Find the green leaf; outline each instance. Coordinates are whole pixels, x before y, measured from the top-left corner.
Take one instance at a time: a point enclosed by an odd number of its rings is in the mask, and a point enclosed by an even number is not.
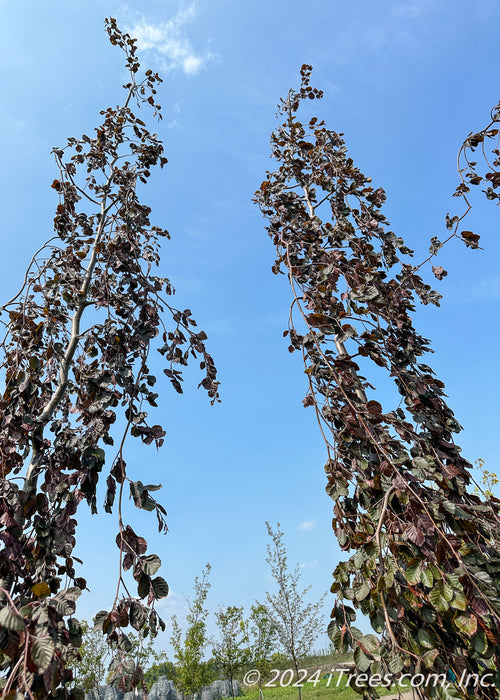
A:
[[[360,569],[362,565],[366,559],[366,554],[364,550],[360,549],[353,555],[352,560],[356,569]]]
[[[29,364],[31,369],[35,371],[39,370],[41,366],[41,363],[39,358],[35,356],[31,356],[29,360]]]
[[[442,576],[440,569],[438,567],[431,563],[429,563],[428,566],[428,570],[432,573],[433,577],[436,582],[441,580]]]
[[[453,601],[451,603],[451,607],[455,609],[462,610],[462,611],[467,609],[467,600],[463,593],[456,591]]]
[[[421,610],[421,616],[423,621],[429,623],[434,623],[436,620],[436,613],[434,609],[427,607],[423,607]]]
[[[327,630],[327,634],[333,643],[334,641],[334,637],[337,631],[339,630],[338,625],[335,620],[331,620],[328,625]]]
[[[456,508],[456,504],[450,501],[446,500],[444,500],[442,505],[451,515],[455,514]]]
[[[415,585],[421,582],[421,563],[417,562],[409,567],[406,571],[405,574],[406,579],[410,584]]]
[[[378,649],[379,645],[379,641],[375,635],[371,634],[367,634],[362,637],[359,641],[365,651],[369,653],[373,653]]]
[[[422,656],[422,661],[424,665],[424,667],[429,668],[433,666],[435,660],[439,655],[439,650],[437,649],[432,649],[428,651]]]
[[[433,584],[433,577],[431,571],[428,569],[422,569],[421,572],[421,581],[424,585],[424,586],[428,588],[432,588]]]
[[[352,637],[358,641],[362,639],[363,635],[363,634],[357,627],[353,626],[352,626],[348,629],[351,633]]]
[[[117,642],[117,646],[126,653],[128,653],[132,651],[133,647],[132,643],[127,635],[122,632],[122,633],[118,638]]]
[[[151,484],[147,484],[142,486],[144,490],[146,490],[150,492],[159,490],[162,488],[162,484],[156,485]]]
[[[381,633],[385,630],[385,620],[384,616],[382,612],[378,612],[375,615],[370,617],[371,626],[376,632]]]
[[[103,624],[109,613],[105,610],[101,610],[95,615],[93,619],[94,623],[94,631],[101,631],[103,627]]]
[[[480,571],[479,571],[474,574],[475,578],[479,580],[486,585],[490,585],[489,586],[493,585],[493,582],[490,576],[486,571],[482,570]]]
[[[446,578],[448,582],[452,587],[454,589],[461,591],[463,590],[461,585],[459,576],[456,574],[448,574],[447,573]]]
[[[354,652],[354,662],[359,669],[363,672],[368,670],[372,661],[365,654],[359,646],[357,646]]]
[[[450,607],[448,603],[445,598],[441,595],[440,586],[435,586],[429,593],[429,599],[433,606],[440,612],[446,612]]]
[[[39,672],[43,673],[49,666],[52,660],[55,648],[55,646],[51,638],[47,636],[42,637],[38,637],[33,641],[30,652],[32,660],[37,667]]]
[[[434,644],[428,632],[423,629],[419,629],[417,636],[419,642],[421,646],[425,648],[430,649],[434,646]]]
[[[415,468],[419,470],[427,470],[433,466],[432,461],[422,457],[417,457],[413,459],[412,458],[412,463]]]
[[[130,608],[130,623],[134,629],[139,630],[142,628],[146,620],[147,615],[146,610],[141,604],[136,601],[132,601]]]
[[[404,664],[403,663],[403,659],[401,655],[397,655],[390,659],[388,663],[388,667],[391,673],[395,675],[401,672],[403,668]]]
[[[488,646],[488,641],[483,631],[481,630],[473,637],[473,647],[478,655],[484,655],[487,650]]]
[[[458,614],[454,619],[454,623],[457,628],[462,632],[467,635],[473,635],[477,630],[477,619],[473,616]]]
[[[453,589],[449,586],[441,582],[439,585],[442,597],[448,602],[452,602],[454,595]]]
[[[364,600],[370,593],[371,589],[369,582],[364,580],[360,583],[354,583],[353,587],[356,599],[358,601]]]
[[[156,554],[152,554],[140,558],[141,559],[143,570],[147,575],[152,576],[158,571],[161,566],[161,559]]]
[[[18,632],[22,631],[25,627],[25,622],[23,618],[18,614],[7,607],[5,607],[0,610],[0,626],[12,631]]]
[[[156,599],[160,599],[166,597],[169,592],[169,587],[166,581],[161,577],[157,577],[152,580],[152,585],[154,593]]]
[[[83,452],[82,457],[82,464],[86,467],[99,471],[101,470],[105,460],[105,454],[104,450],[98,447],[89,447]]]
[[[370,674],[371,676],[376,675],[383,675],[383,671],[381,662],[379,661],[372,661],[371,665],[370,666]]]
[[[82,643],[82,636],[83,634],[81,625],[79,621],[75,618],[70,618],[68,621],[68,629],[70,637],[69,642],[75,647],[79,648]]]
[[[339,650],[344,649],[345,643],[345,637],[343,641],[341,630],[337,627],[331,637],[332,641],[334,645],[335,649]]]

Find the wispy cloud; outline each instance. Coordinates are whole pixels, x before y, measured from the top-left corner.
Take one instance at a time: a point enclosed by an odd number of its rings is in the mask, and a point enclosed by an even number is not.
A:
[[[170,591],[167,597],[163,599],[155,605],[161,615],[168,619],[175,615],[182,621],[184,620],[188,611],[188,605],[186,597],[178,592]]]
[[[214,55],[211,51],[199,52],[193,47],[185,31],[186,26],[195,19],[196,15],[195,3],[192,3],[188,6],[180,9],[173,18],[165,22],[155,23],[149,21],[143,16],[126,30],[138,40],[138,46],[140,50],[153,52],[157,54],[163,64],[164,70],[179,70],[188,75],[193,75],[197,73],[210,61],[214,59]]]
[[[336,63],[348,63],[357,60],[370,61],[371,69],[375,68],[374,59],[381,62],[386,68],[388,63],[395,65],[392,58],[395,51],[403,51],[402,55],[412,55],[427,56],[437,51],[444,41],[449,39],[462,19],[460,13],[453,12],[453,0],[384,0],[367,7],[361,26],[356,15],[350,16],[345,28],[333,47],[328,46],[328,56],[333,57]],[[486,4],[492,0],[477,0],[478,3]],[[379,78],[383,79],[386,71],[379,72]],[[434,41],[439,34],[440,41]]]
[[[443,293],[443,303],[455,305],[460,304],[483,302],[489,301],[494,302],[500,298],[500,275],[494,273],[486,276],[476,282],[469,283],[464,285],[457,282],[452,278],[451,282],[448,287]]]
[[[15,144],[15,148],[20,150],[20,153],[38,151],[49,152],[50,148],[50,143],[43,140],[36,130],[36,121],[29,115],[26,117],[8,111],[0,107],[0,129],[2,133],[9,134],[9,143]]]
[[[308,531],[316,527],[316,522],[313,520],[307,520],[305,521],[301,522],[298,529],[304,531]]]
[[[300,564],[299,567],[300,569],[313,568],[317,567],[318,563],[318,561],[316,560],[314,560],[310,562],[305,562]]]
[[[435,11],[445,4],[443,1],[431,0],[411,0],[395,5],[394,10],[395,14],[405,18],[413,19],[426,16]]]

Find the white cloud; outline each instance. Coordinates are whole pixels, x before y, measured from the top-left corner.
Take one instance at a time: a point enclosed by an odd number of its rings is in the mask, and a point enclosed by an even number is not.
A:
[[[310,530],[316,527],[316,522],[313,520],[307,520],[302,522],[299,526],[299,530],[306,531]]]
[[[195,18],[196,12],[194,2],[188,6],[179,10],[174,17],[165,22],[157,23],[148,22],[144,16],[132,26],[126,28],[129,34],[137,39],[139,50],[154,52],[159,56],[165,70],[180,70],[189,75],[193,75],[200,71],[215,56],[209,51],[201,53],[194,49],[185,32],[185,26]]]
[[[161,616],[169,620],[174,614],[182,621],[184,621],[188,611],[188,605],[186,597],[182,594],[170,590],[168,596],[157,603],[156,608]]]
[[[318,560],[314,560],[310,562],[305,562],[300,564],[299,567],[301,569],[311,568],[315,568],[318,564]]]

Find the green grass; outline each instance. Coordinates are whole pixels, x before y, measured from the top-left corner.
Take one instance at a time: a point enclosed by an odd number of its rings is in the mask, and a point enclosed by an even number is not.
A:
[[[348,672],[344,674],[338,685],[339,673],[334,673],[330,680],[327,673],[322,671],[322,676],[327,675],[327,677],[322,677],[318,683],[307,682],[307,679],[302,684],[302,696],[303,700],[343,700],[359,700],[360,694],[355,692],[352,688],[346,687],[346,683]],[[286,687],[280,687],[280,677],[275,681],[276,687],[265,687],[265,682],[262,687],[264,700],[295,700],[298,696],[298,688],[293,686],[295,679]],[[242,686],[242,689],[245,700],[259,700],[259,694],[257,686],[246,687]],[[377,689],[380,696],[392,693],[391,689],[380,687]],[[285,684],[288,679],[288,673],[284,679]],[[308,679],[313,674],[308,674]]]

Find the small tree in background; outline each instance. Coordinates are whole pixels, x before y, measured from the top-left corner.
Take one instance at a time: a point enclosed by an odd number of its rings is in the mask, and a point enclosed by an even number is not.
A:
[[[82,641],[78,650],[80,658],[76,659],[69,664],[73,671],[75,685],[81,688],[86,692],[97,688],[105,682],[105,677],[108,664],[107,659],[110,650],[106,640],[101,631],[95,631],[85,620],[81,620]]]
[[[124,446],[129,435],[148,445],[162,446],[165,430],[148,419],[149,409],[157,406],[156,379],[150,368],[154,344],[165,362],[163,370],[177,392],[182,392],[181,371],[190,356],[199,357],[205,375],[201,383],[214,402],[218,398],[214,364],[204,345],[206,334],[196,331],[190,310],[175,310],[167,300],[174,290],[169,280],[154,274],[159,258],[159,245],[169,232],[150,223],[150,207],[140,202],[138,190],[148,180],[152,167],[166,164],[161,141],[132,110],[144,106],[161,116],[155,96],[160,77],[149,69],[141,77],[135,39],[120,31],[114,19],[105,20],[110,42],[123,50],[128,74],[122,105],[101,111],[102,119],[92,135],[68,139],[66,145],[53,151],[59,175],[51,185],[58,198],[53,236],[31,259],[20,291],[0,309],[3,327],[0,345],[0,371],[3,387],[0,396],[0,617],[0,658],[4,691],[51,699],[72,679],[66,667],[81,639],[81,625],[74,616],[77,599],[87,585],[85,577],[77,574],[74,554],[78,509],[84,501],[97,513],[97,486],[107,462],[105,511],[111,513],[117,500],[117,589],[109,610],[99,612],[98,624],[115,651],[113,673],[122,690],[142,685],[142,670],[125,661],[129,642],[123,630],[128,626],[154,634],[165,625],[154,610],[154,603],[168,594],[167,582],[156,574],[162,562],[156,554],[147,554],[147,542],[123,519],[122,502],[128,491],[138,509],[157,513],[159,531],[166,531],[165,510],[151,495],[161,487],[133,479],[133,466],[127,464]],[[124,572],[131,569],[137,585],[137,596],[132,595]],[[69,697],[83,696],[75,688]]]
[[[275,532],[266,521],[267,531],[272,543],[267,546],[268,556],[266,560],[271,568],[271,574],[277,585],[278,591],[272,594],[266,591],[268,616],[276,632],[277,638],[283,650],[291,660],[293,664],[297,681],[299,678],[299,661],[310,652],[315,641],[321,632],[324,623],[321,611],[326,593],[318,602],[312,603],[305,602],[311,587],[300,590],[300,572],[298,563],[292,572],[288,568],[286,551],[283,541],[283,534],[278,523]],[[299,700],[301,699],[301,688],[299,684],[298,689]]]
[[[248,631],[243,616],[243,607],[229,606],[215,613],[216,623],[219,630],[219,638],[213,647],[213,655],[222,676],[230,681],[232,696],[234,700],[234,691],[233,680],[249,658],[248,639]]]
[[[482,496],[486,499],[491,499],[494,495],[494,490],[500,482],[497,473],[485,469],[485,461],[480,457],[476,462],[476,466],[481,473],[481,477],[479,482],[475,489],[475,493],[480,496]]]
[[[152,686],[160,677],[164,676],[173,681],[176,686],[177,684],[177,675],[176,668],[173,662],[170,661],[154,662],[150,667],[145,670],[144,678],[149,690],[150,690]]]
[[[259,678],[258,682],[259,692],[259,697],[263,698],[262,687],[263,679],[267,677],[271,669],[272,658],[278,641],[275,628],[273,624],[268,610],[265,605],[257,603],[252,606],[249,621],[249,632],[251,636],[250,651],[250,662],[252,667],[259,671]]]
[[[187,628],[184,637],[176,615],[172,616],[172,631],[171,642],[175,652],[176,668],[176,686],[182,692],[191,696],[214,679],[214,672],[210,663],[204,660],[204,655],[207,644],[206,620],[208,616],[208,611],[205,605],[210,584],[208,578],[211,568],[208,562],[200,579],[196,576],[194,584],[194,596],[193,600],[188,601]]]
[[[485,669],[496,671],[495,682],[500,687],[500,501],[493,496],[484,501],[471,492],[471,466],[452,437],[462,429],[445,399],[444,385],[425,362],[430,342],[415,330],[412,318],[416,302],[438,304],[440,297],[417,272],[453,237],[477,250],[480,236],[461,227],[471,205],[467,197],[472,185],[482,184],[487,199],[498,202],[500,182],[499,105],[492,112],[490,125],[467,139],[459,153],[460,184],[454,195],[465,199],[466,211],[460,216],[446,216],[447,238],[432,238],[428,259],[416,266],[403,239],[390,230],[382,208],[387,195],[381,187],[375,188],[348,156],[342,134],[330,130],[314,115],[303,125],[297,112],[323,93],[310,85],[311,65],[302,66],[300,90],[291,90],[278,109],[282,123],[271,136],[272,154],[278,164],[277,171],[268,174],[255,198],[269,221],[268,231],[277,249],[273,273],[286,272],[293,298],[288,330],[290,349],[303,355],[309,388],[303,404],[314,408],[327,449],[327,492],[335,500],[333,526],[341,548],[353,553],[336,567],[331,591],[338,594],[329,631],[337,649],[353,651],[357,669],[365,674],[364,697],[376,697],[376,691],[366,683],[367,674],[430,672],[460,679],[465,674],[482,674]],[[374,387],[360,372],[373,369],[376,377],[382,372],[394,382],[399,395],[388,411],[373,395]],[[354,624],[356,609],[369,617],[374,630],[382,635],[381,642],[372,634],[363,634]],[[476,698],[499,698],[498,690],[491,684],[474,687]],[[488,172],[482,176],[470,151],[480,147],[485,155]],[[437,280],[448,274],[440,264],[431,268]],[[431,698],[438,691],[428,685],[417,692]],[[472,369],[477,358],[464,355],[464,367]],[[466,699],[467,689],[456,684],[455,693]]]
[[[101,631],[96,630],[83,619],[81,623],[82,633],[82,643],[78,650],[79,657],[69,664],[73,671],[75,685],[82,688],[86,692],[105,684],[109,662],[110,650],[106,640]],[[153,666],[158,666],[166,662],[166,652],[158,651],[154,648],[154,640],[150,635],[145,640],[140,632],[136,634],[132,633],[126,634],[130,645],[127,655],[128,661],[136,666],[140,664],[145,671],[145,678],[147,683],[146,672]]]

